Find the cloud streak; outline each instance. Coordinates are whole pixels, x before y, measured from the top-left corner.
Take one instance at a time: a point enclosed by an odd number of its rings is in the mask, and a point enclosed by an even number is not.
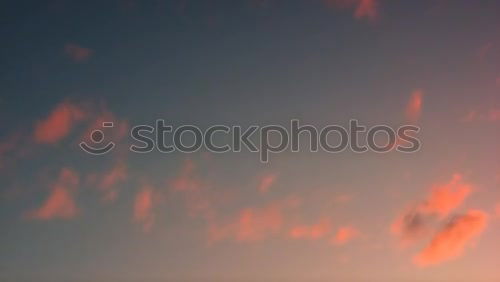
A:
[[[133,212],[133,216],[132,220],[136,223],[141,224],[144,232],[150,232],[155,222],[155,215],[153,211],[155,201],[154,194],[155,196],[154,188],[148,185],[143,185],[140,189],[136,195],[134,201]]]
[[[417,122],[420,118],[423,104],[423,91],[419,89],[413,91],[410,97],[408,104],[407,103],[405,114],[406,112],[406,117],[409,121],[413,122]]]

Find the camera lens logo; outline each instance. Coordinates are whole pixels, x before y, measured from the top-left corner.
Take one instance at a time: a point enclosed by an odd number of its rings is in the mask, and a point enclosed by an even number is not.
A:
[[[90,145],[83,141],[78,145],[82,148],[82,150],[90,154],[97,155],[101,155],[105,154],[109,152],[115,147],[115,143],[109,141],[106,145],[102,146],[101,144],[104,140],[104,133],[101,129],[96,129],[91,132],[90,136],[90,140],[95,144],[101,145],[98,147],[94,147]],[[102,125],[103,128],[113,128],[114,126],[113,122],[103,122]]]

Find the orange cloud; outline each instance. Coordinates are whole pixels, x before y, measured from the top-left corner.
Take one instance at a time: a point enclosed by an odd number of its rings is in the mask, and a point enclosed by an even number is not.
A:
[[[421,267],[438,264],[461,256],[466,248],[471,245],[471,241],[479,236],[484,230],[487,224],[487,214],[478,210],[470,210],[464,215],[456,216],[434,236],[429,244],[419,253],[415,256],[413,262],[417,265]]]
[[[85,61],[89,59],[93,53],[91,49],[79,46],[79,45],[71,43],[69,43],[65,45],[64,50],[65,54],[75,62],[79,63]]]
[[[58,180],[53,184],[50,195],[40,208],[28,213],[27,217],[32,219],[47,220],[58,218],[65,219],[73,218],[78,213],[78,209],[74,200],[73,194],[79,181],[78,175],[72,170],[65,168],[61,170]]]
[[[423,102],[423,91],[419,89],[416,90],[412,92],[412,93],[409,101],[406,108],[406,116],[409,121],[416,122],[420,118]]]
[[[333,244],[340,245],[344,245],[348,243],[354,239],[360,236],[360,232],[358,230],[351,226],[340,227],[336,234],[332,239],[331,241]]]
[[[437,217],[441,219],[447,216],[454,210],[460,206],[474,189],[471,185],[463,182],[461,174],[455,174],[448,183],[432,185],[431,192],[427,198],[413,207],[407,210],[395,220],[391,226],[391,232],[400,237],[401,243],[405,246],[410,244],[426,235],[429,230],[428,228],[429,222]]]
[[[430,214],[436,214],[442,217],[446,216],[452,211],[462,204],[465,199],[469,196],[473,189],[471,185],[467,183],[462,183],[462,176],[459,174],[455,174],[450,182],[445,184],[439,184],[434,186],[431,193],[428,198],[425,202],[421,204],[420,209],[423,213]]]
[[[277,175],[275,174],[269,174],[261,178],[258,188],[258,191],[263,194],[269,192],[270,187],[274,184],[277,178]]]
[[[331,229],[331,224],[330,220],[326,219],[321,219],[317,224],[309,225],[298,225],[291,228],[288,234],[290,238],[295,239],[307,239],[314,240],[322,238],[330,233]]]
[[[253,242],[262,240],[267,238],[270,236],[279,234],[282,230],[285,222],[285,218],[284,213],[290,209],[297,206],[301,202],[296,198],[292,197],[281,201],[275,202],[263,208],[246,208],[240,211],[235,220],[226,224],[220,225],[212,224],[209,228],[209,238],[210,242],[213,242],[225,239],[232,239],[238,242]]]
[[[134,202],[133,217],[133,221],[137,223],[142,224],[144,232],[149,232],[151,229],[155,221],[155,214],[153,213],[154,195],[154,189],[150,186],[146,185],[141,187],[140,191],[136,194]]]
[[[34,133],[34,138],[37,143],[56,143],[68,135],[76,122],[81,121],[86,115],[82,108],[68,102],[62,102],[55,108],[47,118],[36,123]]]
[[[496,205],[495,209],[495,213],[497,218],[500,218],[500,203]]]
[[[100,180],[98,184],[98,187],[103,194],[103,201],[113,201],[117,198],[118,194],[118,190],[116,187],[117,184],[126,180],[127,176],[127,171],[126,166],[122,163],[118,163],[118,164],[102,175]]]
[[[377,0],[322,0],[326,5],[330,7],[341,8],[354,8],[354,17],[357,19],[366,19],[370,21],[374,21],[378,19],[379,15],[379,11],[378,10],[379,4]]]

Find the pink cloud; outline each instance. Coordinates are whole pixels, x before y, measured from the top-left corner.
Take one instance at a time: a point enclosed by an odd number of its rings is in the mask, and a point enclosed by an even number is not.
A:
[[[69,43],[65,45],[64,50],[65,54],[75,62],[79,63],[82,62],[86,61],[92,56],[93,52],[93,50],[71,43]]]
[[[238,242],[253,242],[263,240],[271,236],[279,234],[283,229],[285,222],[285,213],[300,204],[299,199],[291,197],[282,201],[278,201],[261,208],[246,208],[240,211],[237,217],[232,221],[228,223],[220,225],[214,224],[212,223],[209,228],[209,236],[210,242],[213,242],[226,239],[232,239]]]
[[[142,225],[144,232],[149,232],[152,228],[154,224],[155,220],[155,215],[153,211],[154,201],[154,189],[150,186],[144,185],[136,195],[135,197],[133,209],[133,221]]]
[[[414,122],[418,121],[421,115],[421,112],[423,104],[423,91],[419,89],[416,90],[412,92],[412,93],[409,101],[406,108],[406,116],[408,120]]]
[[[355,228],[351,226],[345,226],[340,228],[339,228],[336,234],[332,239],[331,242],[336,245],[344,245],[348,243],[354,239],[360,236],[360,232]]]
[[[200,189],[201,183],[196,177],[194,171],[195,173],[195,166],[194,162],[188,159],[184,163],[180,171],[178,176],[173,180],[170,183],[174,190],[179,191],[191,191]]]
[[[77,185],[78,185],[79,179],[78,175],[71,169],[65,168],[61,170],[59,177],[52,187],[50,195],[42,205],[41,207],[26,214],[28,218],[42,220],[48,220],[57,218],[64,219],[70,219],[77,215],[78,211],[73,195]]]
[[[462,204],[464,200],[468,197],[473,190],[472,185],[462,182],[462,175],[456,173],[449,182],[445,184],[438,184],[433,186],[431,193],[425,202],[421,204],[420,209],[423,213],[430,214],[436,214],[442,217],[446,216],[452,211]]]
[[[354,8],[354,17],[359,20],[364,19],[371,21],[376,21],[379,17],[379,4],[377,0],[322,0],[327,6],[337,8]]]
[[[463,182],[461,174],[455,174],[449,182],[436,184],[431,187],[431,192],[426,199],[411,208],[407,210],[394,221],[391,227],[391,232],[400,237],[401,243],[405,246],[410,244],[426,235],[429,231],[428,225],[430,221],[437,218],[441,219],[447,216],[454,210],[460,206],[470,194],[473,190],[472,185]]]
[[[275,174],[268,174],[261,178],[258,188],[258,191],[262,194],[269,192],[270,187],[274,184],[277,179],[277,175]]]
[[[495,210],[495,214],[497,218],[500,218],[500,203],[496,205]]]
[[[465,215],[456,216],[440,230],[436,233],[428,245],[419,253],[415,256],[413,262],[418,266],[423,267],[437,264],[454,259],[461,256],[467,247],[471,246],[471,241],[478,237],[484,230],[487,224],[487,214],[478,210],[469,210]]]
[[[81,107],[66,101],[61,103],[51,112],[47,118],[36,123],[34,131],[34,138],[37,143],[47,143],[51,144],[56,143],[66,137],[77,122],[83,120],[87,114]]]
[[[193,161],[188,159],[183,164],[177,176],[169,182],[169,185],[173,191],[173,192],[182,196],[188,215],[192,217],[200,217],[209,222],[213,221],[216,215],[216,210],[214,206],[217,204],[220,199],[220,194],[213,191],[208,183],[200,178],[197,173],[197,166]]]
[[[321,219],[318,223],[311,225],[299,225],[293,226],[290,230],[288,234],[290,238],[295,239],[304,239],[315,240],[323,238],[331,232],[331,223],[329,219]]]
[[[98,183],[98,187],[103,194],[103,201],[113,201],[117,198],[119,190],[116,186],[127,179],[127,170],[126,165],[120,162],[102,175]]]

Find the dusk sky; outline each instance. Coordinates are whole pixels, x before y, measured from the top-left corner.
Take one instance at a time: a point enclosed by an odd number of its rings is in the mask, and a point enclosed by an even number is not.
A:
[[[47,1],[3,1],[0,5],[0,63],[0,282],[161,282],[165,281],[290,282],[496,282],[500,281],[500,1],[439,0],[411,1],[367,0],[150,0],[74,1],[53,0]],[[204,147],[192,153],[132,152],[131,129],[138,125],[154,126],[159,119],[174,127],[193,125],[204,131],[215,124],[240,127],[278,125],[288,128],[293,119],[320,129],[332,124],[348,127],[351,119],[366,126],[385,125],[395,129],[408,124],[421,128],[414,136],[422,145],[416,152],[356,153],[349,149],[338,153],[313,151],[307,134],[300,135],[300,151],[294,153],[289,147],[262,163],[260,154],[244,148],[239,152],[214,153]],[[116,145],[108,154],[90,155],[79,148],[80,141],[98,148],[111,141]],[[229,144],[232,137],[220,132],[213,138],[216,145]],[[106,140],[96,145],[91,134],[100,129]],[[377,144],[390,142],[380,133]],[[113,122],[113,127],[103,127],[103,122]],[[406,142],[398,138],[393,146]]]

